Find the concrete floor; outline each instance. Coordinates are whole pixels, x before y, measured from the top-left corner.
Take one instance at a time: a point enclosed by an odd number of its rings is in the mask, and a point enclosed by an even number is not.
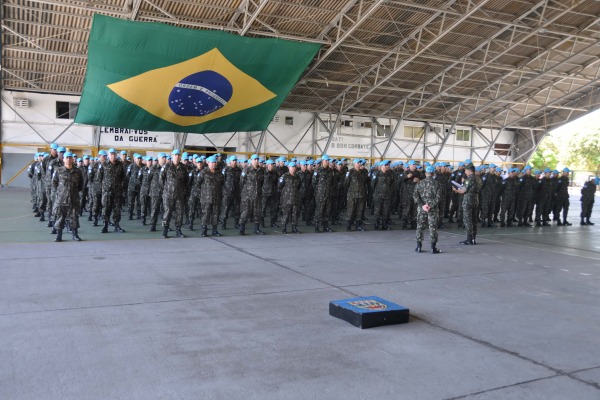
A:
[[[600,225],[544,228],[480,229],[479,246],[458,246],[464,234],[455,228],[442,231],[439,242],[444,254],[414,253],[414,231],[311,233],[284,236],[269,228],[267,237],[239,236],[230,228],[222,238],[159,239],[159,233],[149,234],[137,221],[122,221],[127,234],[101,234],[85,220],[80,233],[84,242],[53,243],[47,227],[30,216],[26,190],[7,189],[0,192],[0,399],[170,399],[490,399],[599,400],[600,392]],[[372,294],[409,307],[412,317],[408,324],[362,330],[328,315],[329,300]],[[579,202],[572,198],[572,222],[578,222]]]

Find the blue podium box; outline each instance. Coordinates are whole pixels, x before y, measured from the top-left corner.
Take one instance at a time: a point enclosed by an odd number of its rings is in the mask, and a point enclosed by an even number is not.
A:
[[[329,304],[329,314],[346,321],[357,327],[364,329],[380,326],[400,324],[409,322],[409,309],[405,307],[375,296],[355,298],[331,301]]]

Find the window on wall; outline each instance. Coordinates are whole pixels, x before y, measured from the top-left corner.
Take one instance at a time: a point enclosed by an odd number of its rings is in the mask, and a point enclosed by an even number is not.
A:
[[[392,132],[391,125],[387,125],[383,124],[385,125],[378,125],[376,131],[376,137],[384,137],[389,138],[391,135],[391,130]]]
[[[74,119],[76,115],[79,103],[75,103],[56,101],[56,119]]]
[[[457,129],[456,132],[456,140],[459,141],[470,141],[470,130],[466,129]]]
[[[285,125],[293,125],[294,123],[293,117],[289,116],[286,116],[285,119]]]
[[[405,138],[414,139],[419,139],[423,136],[425,129],[424,127],[420,126],[404,126],[403,129],[403,133]]]
[[[319,131],[322,133],[330,134],[328,132],[334,130],[335,121],[324,120],[323,123],[319,123]]]

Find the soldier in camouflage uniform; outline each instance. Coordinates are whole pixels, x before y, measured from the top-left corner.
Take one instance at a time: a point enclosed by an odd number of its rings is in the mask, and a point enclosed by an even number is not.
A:
[[[203,155],[202,157],[198,158],[196,164],[196,168],[192,171],[188,173],[188,187],[190,187],[187,208],[189,225],[189,229],[193,231],[194,227],[193,228],[194,220],[196,215],[202,216],[201,205],[201,181],[202,172],[205,166],[204,163],[205,159]]]
[[[477,222],[479,195],[482,184],[481,178],[475,174],[475,168],[469,159],[465,163],[465,171],[466,179],[463,183],[463,188],[459,189],[453,188],[454,191],[463,195],[462,207],[463,209],[463,220],[465,228],[467,232],[467,239],[459,243],[469,245],[476,245]]]
[[[111,215],[112,214],[115,232],[125,232],[119,225],[121,218],[121,209],[123,198],[123,184],[126,172],[123,162],[118,159],[114,149],[109,149],[108,154],[109,160],[102,165],[100,176],[102,183],[102,201],[104,226],[101,232],[107,233]]]
[[[255,234],[263,235],[265,234],[260,228],[260,223],[262,219],[262,192],[264,177],[264,171],[259,165],[259,158],[257,154],[251,155],[251,165],[244,168],[240,176],[241,198],[241,212],[239,224],[240,226],[240,235],[244,235],[246,222],[252,220],[255,225]]]
[[[56,229],[52,226],[54,225],[54,221],[52,216],[54,211],[54,200],[56,192],[56,188],[53,187],[52,182],[52,176],[55,170],[59,167],[63,166],[63,155],[67,150],[63,147],[58,147],[56,150],[57,154],[56,158],[50,160],[47,166],[46,171],[46,193],[48,201],[48,207],[47,205],[48,215],[48,227],[53,227],[52,234],[57,234]]]
[[[493,215],[495,208],[495,200],[496,178],[495,170],[496,166],[494,164],[490,164],[488,168],[488,172],[483,175],[482,178],[483,185],[481,193],[481,227],[495,227],[493,223]]]
[[[581,223],[579,223],[583,226],[587,225],[592,226],[596,224],[590,221],[592,211],[595,200],[595,196],[600,179],[597,177],[589,180],[590,181],[585,182],[581,190]]]
[[[433,179],[433,175],[436,167],[428,166],[425,171],[425,179],[418,182],[414,189],[413,195],[417,210],[417,225],[416,234],[417,246],[415,251],[420,253],[422,251],[423,231],[428,226],[430,233],[431,251],[433,255],[441,252],[437,247],[438,236],[437,229],[439,216],[440,218],[439,206],[440,200],[443,194],[439,182]]]
[[[141,209],[142,225],[146,226],[147,218],[150,212],[150,173],[152,166],[153,158],[148,155],[145,159],[146,164],[141,167],[138,173],[141,177],[140,196]]]
[[[38,153],[38,161],[35,165],[34,170],[34,179],[35,179],[38,213],[34,216],[40,217],[40,221],[44,221],[44,214],[46,207],[47,201],[44,183],[44,179],[43,162],[45,157],[45,153]]]
[[[268,211],[271,219],[270,226],[273,227],[279,227],[276,223],[278,208],[277,209],[278,199],[278,190],[277,185],[279,177],[278,171],[273,160],[266,160],[266,170],[264,173],[264,177],[262,191],[262,207],[263,205],[262,214],[263,218],[262,222],[262,226],[265,227],[264,218],[266,214]]]
[[[355,167],[347,172],[345,178],[345,184],[347,195],[347,218],[348,220],[347,231],[350,231],[353,225],[356,224],[356,231],[365,231],[364,225],[361,218],[364,211],[366,198],[366,189],[368,182],[368,175],[363,173],[363,166],[362,159],[353,159]]]
[[[569,168],[564,168],[561,174],[557,179],[555,195],[555,208],[553,213],[557,220],[557,225],[561,226],[562,225],[569,226],[573,225],[567,221],[567,217],[569,209],[569,194],[568,190],[569,182],[569,176],[570,172]],[[562,211],[562,221],[561,223],[560,215]]]
[[[172,150],[172,162],[164,164],[159,175],[163,190],[162,197],[164,209],[162,224],[163,231],[162,235],[163,239],[168,237],[169,226],[171,218],[174,217],[177,238],[186,238],[181,231],[185,209],[184,204],[187,185],[188,173],[187,167],[180,161],[181,154],[179,149]]]
[[[433,179],[439,183],[440,197],[438,207],[439,215],[437,228],[442,229],[446,228],[445,224],[443,223],[444,215],[446,208],[446,203],[448,187],[450,179],[450,173],[446,166],[444,162],[439,162],[434,165],[435,169],[435,173]],[[416,210],[419,212],[421,210]]]
[[[212,236],[218,237],[222,235],[217,231],[218,220],[220,215],[220,209],[222,201],[222,195],[224,176],[221,170],[217,170],[217,157],[213,155],[207,158],[207,167],[203,169],[199,176],[200,182],[200,193],[202,212],[202,237],[207,237],[208,224],[212,225]]]
[[[304,201],[302,206],[305,220],[307,226],[314,226],[314,213],[315,209],[314,192],[313,180],[314,176],[314,160],[307,160],[307,166],[305,174]]]
[[[91,203],[90,216],[93,216],[93,226],[98,226],[98,221],[102,211],[102,186],[103,166],[106,161],[107,153],[104,149],[98,152],[99,159],[88,167],[88,178],[90,186],[90,195],[92,200]]]
[[[390,160],[380,161],[378,169],[373,172],[371,180],[371,185],[373,194],[374,210],[374,214],[376,219],[375,230],[391,230],[387,224],[390,214],[392,188],[394,179],[393,173],[389,169]]]
[[[240,207],[241,197],[240,184],[241,170],[238,166],[236,156],[229,156],[228,161],[229,165],[225,166],[222,171],[224,177],[223,190],[223,195],[221,211],[221,217],[222,229],[227,229],[226,222],[231,210],[237,228],[239,229],[239,225],[236,224],[240,217]]]
[[[527,166],[523,168],[524,174],[518,181],[517,213],[517,217],[519,221],[518,225],[519,227],[523,226],[530,227],[528,220],[533,208],[533,195],[535,184],[535,179],[531,174],[531,166]]]
[[[508,171],[508,177],[502,181],[502,198],[500,214],[499,218],[501,227],[512,227],[516,208],[517,176],[518,169],[513,168]]]
[[[421,175],[417,169],[416,161],[410,160],[407,164],[409,169],[404,172],[403,190],[403,196],[402,203],[403,213],[402,217],[403,221],[403,229],[412,229],[416,229],[416,206],[414,202],[414,188],[416,184],[420,179]]]
[[[330,157],[324,154],[321,160],[322,166],[316,169],[313,175],[313,183],[315,200],[316,204],[315,211],[315,232],[320,232],[320,226],[323,226],[323,231],[328,232],[333,232],[328,223],[331,209],[331,192],[333,184],[333,170],[329,167]]]
[[[83,211],[88,211],[87,207],[88,203],[89,189],[89,174],[88,174],[90,163],[90,157],[86,154],[83,158],[83,162],[80,168],[83,178],[83,187],[80,194],[80,202],[81,216],[83,213]]]
[[[128,207],[129,215],[128,219],[133,220],[134,211],[137,211],[137,218],[140,219],[141,215],[140,192],[142,178],[140,171],[143,166],[142,163],[142,156],[139,154],[134,154],[134,162],[127,167],[126,180],[128,181],[127,190]]]
[[[57,232],[56,242],[62,241],[62,234],[65,224],[65,220],[70,220],[70,224],[73,240],[78,241],[82,240],[78,235],[80,208],[80,192],[83,188],[83,177],[80,169],[74,166],[73,155],[71,152],[64,152],[64,165],[55,168],[52,177],[52,185],[55,189],[56,193],[54,214],[56,218],[54,226]]]
[[[301,178],[296,172],[296,163],[291,161],[288,165],[289,172],[282,175],[279,179],[279,188],[281,192],[281,205],[283,213],[283,220],[284,224],[282,232],[283,234],[287,234],[287,226],[290,221],[292,225],[292,233],[300,233],[297,228],[298,218],[299,213],[298,210],[300,203],[300,198]]]
[[[163,188],[160,174],[163,169],[162,167],[166,164],[166,154],[162,152],[158,154],[158,164],[153,166],[149,172],[150,190],[150,220],[151,226],[150,231],[156,231],[156,227],[162,204],[162,198]]]
[[[38,152],[33,157],[33,162],[30,163],[27,169],[28,178],[30,179],[30,191],[31,197],[32,209],[35,215],[34,216],[40,217],[38,206],[38,199],[36,189],[35,178],[34,173],[36,165],[38,161]]]

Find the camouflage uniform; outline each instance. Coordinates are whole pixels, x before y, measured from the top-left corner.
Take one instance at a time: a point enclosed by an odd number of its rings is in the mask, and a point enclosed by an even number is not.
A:
[[[151,166],[142,166],[138,173],[141,177],[140,195],[141,210],[142,224],[145,225],[147,216],[150,215],[150,176]]]
[[[292,174],[288,172],[279,177],[279,187],[281,191],[281,204],[283,215],[284,228],[283,233],[286,233],[287,224],[291,221],[292,225],[292,232],[297,234],[298,212],[298,208],[300,204],[300,195],[301,179],[298,173]]]
[[[314,199],[314,190],[313,183],[314,171],[308,170],[304,172],[303,193],[303,200],[301,206],[303,210],[303,218],[306,222],[306,225],[309,226],[313,225],[315,204]]]
[[[550,179],[549,177],[544,176],[538,181],[537,190],[537,196],[535,218],[537,224],[545,226],[550,225],[546,222],[549,220],[550,203],[550,199],[553,194]]]
[[[127,187],[128,208],[129,214],[129,220],[133,220],[133,213],[137,211],[138,220],[141,215],[140,192],[141,185],[142,181],[142,177],[140,173],[142,166],[136,163],[132,163],[127,167],[127,171],[126,178],[128,182]]]
[[[444,227],[443,220],[445,213],[447,210],[447,195],[449,182],[451,177],[449,172],[436,172],[436,173],[433,179],[437,181],[439,184],[440,197],[438,207],[439,218],[438,219],[438,228]],[[422,210],[418,210],[419,213]]]
[[[48,220],[48,227],[52,226],[52,217],[54,201],[54,197],[55,189],[53,189],[52,181],[52,177],[54,170],[63,165],[61,160],[57,157],[53,158],[49,156],[45,169],[45,185],[47,202]]]
[[[597,188],[596,184],[592,179],[591,181],[585,182],[581,190],[582,197],[581,198],[581,225],[594,225],[594,223],[591,223],[590,220],[593,207],[595,200],[595,195]]]
[[[466,191],[464,194],[462,205],[463,211],[463,221],[468,237],[470,236],[474,241],[477,233],[477,223],[479,195],[482,184],[481,177],[473,173],[462,183]]]
[[[30,179],[30,190],[32,207],[33,211],[38,209],[38,198],[36,188],[35,175],[34,171],[35,171],[36,164],[39,163],[36,161],[32,161],[34,162],[30,163],[27,169],[28,178]]]
[[[200,174],[201,198],[202,215],[203,235],[206,234],[205,230],[208,225],[212,225],[213,230],[213,234],[215,234],[220,214],[220,210],[222,199],[222,194],[224,177],[222,171],[217,169],[215,165],[215,171],[213,172],[207,167],[203,169],[202,173]]]
[[[83,187],[80,194],[80,205],[81,215],[85,208],[87,210],[88,197],[89,193],[89,183],[88,166],[90,165],[83,165],[79,168],[82,174],[83,180]]]
[[[403,216],[402,214],[403,222],[403,228],[408,230],[409,223],[412,229],[416,229],[416,206],[414,200],[414,188],[416,184],[414,181],[415,178],[421,178],[420,172],[416,170],[414,171],[407,170],[404,175],[403,190]]]
[[[493,172],[488,172],[481,178],[483,185],[480,195],[481,195],[481,213],[482,227],[486,226],[493,227],[493,214],[495,207],[495,196],[496,176]]]
[[[568,191],[569,181],[569,176],[560,176],[557,180],[556,186],[555,197],[555,206],[553,214],[558,222],[558,224],[567,224],[567,217],[569,209],[569,195]],[[563,222],[561,222],[560,217],[562,211],[562,218]]]
[[[97,226],[98,218],[101,214],[102,210],[102,174],[103,176],[102,162],[98,161],[88,166],[88,178],[90,189],[90,196],[91,200],[90,213],[94,218],[94,226]]]
[[[417,221],[416,238],[417,242],[422,242],[424,237],[423,232],[428,225],[430,234],[429,236],[431,243],[437,243],[438,239],[438,234],[437,229],[439,215],[440,217],[439,206],[440,200],[443,194],[440,183],[431,177],[426,177],[425,179],[417,183],[414,189],[414,199],[417,210]],[[422,208],[426,203],[431,208],[426,212]]]
[[[54,202],[55,206],[54,213],[56,220],[54,227],[59,233],[57,241],[62,240],[62,231],[65,225],[65,220],[70,220],[70,226],[74,239],[78,239],[77,232],[79,226],[80,204],[80,192],[83,188],[83,177],[80,169],[74,165],[71,169],[61,166],[54,170],[52,181],[52,185],[55,189],[56,197]]]
[[[125,168],[122,162],[117,159],[113,165],[110,161],[106,161],[102,166],[101,181],[102,179],[102,195],[103,217],[105,226],[104,233],[107,229],[111,214],[113,214],[113,221],[115,225],[115,231],[120,231],[121,210],[123,198],[123,183],[125,180]]]
[[[383,229],[384,231],[389,229],[387,223],[390,216],[391,199],[392,189],[394,178],[393,172],[389,170],[385,172],[379,171],[375,171],[372,176],[371,183],[373,193],[374,213],[376,220],[375,230]]]
[[[330,216],[331,200],[331,193],[333,182],[333,171],[331,168],[319,167],[313,174],[313,185],[316,205],[315,208],[315,231],[319,231],[319,226],[323,226],[325,231],[331,231],[329,227],[328,222]]]
[[[226,166],[222,171],[224,177],[222,202],[221,211],[221,220],[223,229],[226,229],[226,221],[229,216],[229,212],[232,211],[233,217],[236,224],[240,217],[240,209],[241,195],[240,184],[241,170],[237,165],[236,167]]]
[[[278,193],[277,185],[279,177],[278,171],[274,168],[272,171],[265,170],[262,191],[262,205],[263,209],[261,214],[264,218],[268,210],[271,220],[271,227],[274,227],[277,219]],[[263,226],[265,226],[264,221],[263,222]]]
[[[366,194],[366,188],[368,176],[361,171],[363,170],[351,169],[346,174],[345,181],[345,185],[347,188],[347,214],[348,226],[347,230],[350,230],[353,224],[356,223],[356,230],[364,230],[362,218],[365,206]]]
[[[36,184],[37,199],[38,205],[38,210],[41,214],[41,221],[45,220],[43,214],[46,210],[47,202],[47,198],[46,194],[44,177],[43,162],[39,162],[35,164],[34,172],[34,176]]]
[[[187,212],[188,210],[188,218],[190,226],[190,230],[193,230],[193,224],[196,215],[202,216],[201,205],[201,177],[204,167],[202,166],[201,168],[197,168],[192,171],[188,173],[188,186],[190,189],[190,193],[188,199]]]
[[[503,188],[502,189],[502,198],[500,214],[499,218],[501,223],[502,224],[510,227],[514,218],[516,209],[517,177],[508,177],[502,181]]]
[[[162,222],[163,232],[163,237],[166,237],[172,216],[173,216],[178,237],[182,236],[181,229],[183,222],[184,204],[187,185],[188,173],[187,167],[180,162],[176,165],[173,163],[167,163],[161,169],[160,177],[161,183],[163,189],[162,196],[164,210]]]
[[[518,179],[517,215],[519,222],[519,226],[526,225],[524,226],[529,226],[527,221],[532,211],[533,207],[533,194],[535,182],[535,178],[530,175],[525,175]]]
[[[162,205],[162,194],[163,190],[162,185],[162,181],[160,176],[162,169],[161,167],[153,165],[148,174],[148,178],[150,185],[150,215],[151,231],[156,231],[156,226],[161,209]]]
[[[241,228],[240,233],[245,233],[245,223],[252,220],[255,224],[255,230],[259,231],[259,225],[262,218],[262,192],[264,177],[264,170],[259,167],[255,168],[251,165],[243,169],[240,177],[241,199],[241,209],[240,222]]]

